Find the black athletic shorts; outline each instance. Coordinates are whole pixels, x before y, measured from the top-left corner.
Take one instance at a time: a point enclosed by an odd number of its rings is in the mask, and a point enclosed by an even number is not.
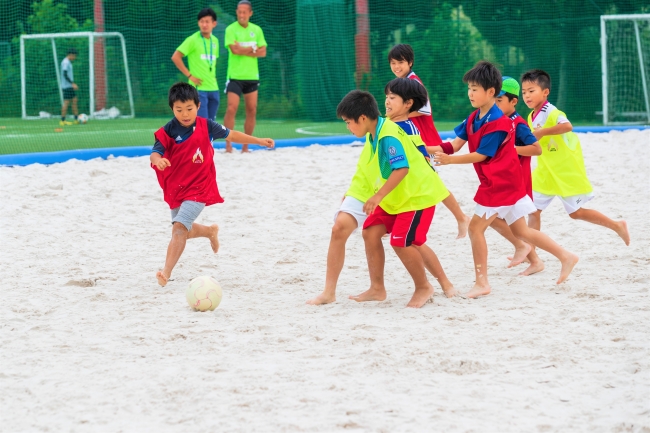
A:
[[[240,96],[243,94],[248,94],[257,91],[259,87],[259,80],[240,80],[230,79],[227,84],[226,91],[234,93]]]
[[[63,91],[63,99],[66,100],[70,100],[75,98],[76,97],[76,93],[74,89],[72,88],[65,88],[67,89],[62,89]]]

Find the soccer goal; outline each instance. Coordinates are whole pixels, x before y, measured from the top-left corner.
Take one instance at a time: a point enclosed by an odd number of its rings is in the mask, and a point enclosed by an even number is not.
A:
[[[37,119],[52,116],[58,116],[63,102],[60,66],[63,59],[72,47],[78,52],[73,64],[74,81],[79,87],[77,94],[80,113],[88,113],[90,118],[105,118],[114,117],[131,118],[135,116],[132,89],[128,67],[126,46],[123,35],[118,32],[75,32],[67,33],[33,34],[20,36],[21,100],[23,119]]]
[[[650,14],[637,14],[633,15],[601,15],[602,92],[603,98],[603,125],[617,125],[650,123],[650,100],[649,96],[650,78]]]

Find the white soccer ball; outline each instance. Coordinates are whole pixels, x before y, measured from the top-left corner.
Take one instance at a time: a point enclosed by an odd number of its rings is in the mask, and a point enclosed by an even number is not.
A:
[[[222,289],[218,282],[211,276],[201,276],[192,280],[186,290],[186,298],[189,306],[195,310],[202,311],[214,310],[218,307],[222,299]]]
[[[82,113],[82,114],[79,115],[78,118],[79,123],[83,124],[87,123],[88,119],[88,115]]]

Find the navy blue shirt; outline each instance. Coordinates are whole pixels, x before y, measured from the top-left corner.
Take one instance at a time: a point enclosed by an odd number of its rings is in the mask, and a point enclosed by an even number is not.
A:
[[[174,118],[166,124],[163,129],[167,134],[170,137],[174,138],[177,144],[180,144],[187,140],[192,134],[195,128],[195,123],[188,127],[183,126],[176,118]],[[227,138],[230,133],[229,129],[209,119],[207,121],[207,128],[211,143],[214,139],[220,139]],[[165,148],[157,139],[154,145],[152,151],[164,156]]]
[[[538,141],[536,137],[532,133],[528,125],[522,124],[517,124],[516,130],[515,145],[518,146],[524,146],[531,145]],[[516,112],[509,117],[513,120],[521,116]]]
[[[488,157],[493,157],[507,136],[507,133],[502,131],[496,131],[483,136],[477,149],[476,152]],[[503,113],[495,103],[490,109],[487,114],[480,119],[478,114],[473,121],[473,130],[476,132],[484,125],[503,116]],[[468,140],[467,129],[466,127],[469,117],[454,129],[454,131],[459,138],[466,141]]]

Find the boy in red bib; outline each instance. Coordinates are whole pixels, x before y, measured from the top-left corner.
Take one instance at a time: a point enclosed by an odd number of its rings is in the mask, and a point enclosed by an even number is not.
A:
[[[260,139],[236,131],[232,131],[215,122],[196,116],[200,105],[198,92],[194,87],[186,83],[176,83],[169,89],[169,104],[174,114],[174,118],[154,134],[156,141],[150,156],[151,167],[155,170],[160,185],[163,190],[165,202],[170,206],[172,218],[172,238],[169,244],[164,268],[156,273],[156,277],[160,286],[166,286],[172,272],[185,247],[187,239],[200,237],[204,237],[210,240],[213,251],[217,253],[219,246],[217,225],[205,226],[194,222],[204,207],[225,201],[220,195],[216,181],[216,171],[213,159],[214,155],[212,140],[220,138],[230,138],[237,142],[254,144],[274,148],[274,141],[268,138]]]
[[[526,192],[521,167],[514,144],[515,134],[513,122],[495,105],[495,96],[500,92],[502,85],[502,77],[497,68],[489,62],[482,61],[464,75],[463,81],[468,84],[468,94],[471,104],[476,110],[462,123],[455,130],[457,137],[452,143],[455,152],[459,151],[468,141],[470,153],[465,155],[448,155],[442,152],[436,152],[434,160],[439,164],[473,164],[479,178],[480,184],[474,199],[477,204],[469,229],[475,266],[475,285],[466,296],[472,298],[488,295],[491,291],[487,276],[487,246],[485,238],[485,230],[497,217],[505,220],[512,232],[518,239],[543,249],[557,257],[563,266],[557,284],[565,281],[578,261],[577,256],[565,250],[546,235],[527,226],[524,216],[536,212],[535,206]]]

